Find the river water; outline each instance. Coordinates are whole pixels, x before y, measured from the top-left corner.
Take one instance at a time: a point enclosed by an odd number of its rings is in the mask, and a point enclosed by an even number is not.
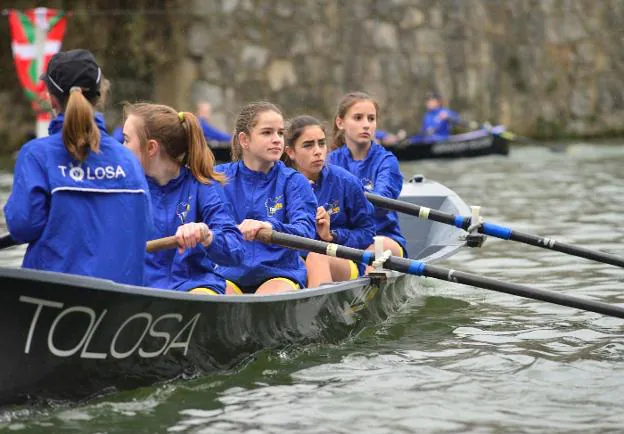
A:
[[[0,430],[23,432],[123,432],[204,433],[215,432],[390,433],[409,432],[462,433],[573,433],[624,432],[624,322],[618,319],[493,292],[426,279],[431,296],[408,305],[385,323],[369,329],[339,345],[318,344],[259,354],[256,360],[235,372],[109,395],[80,405],[62,405],[34,410],[17,407],[0,413]],[[484,218],[520,230],[624,256],[624,198],[624,144],[598,145],[571,143],[563,153],[540,147],[514,148],[510,156],[450,161],[425,161],[401,165],[404,175],[419,173],[443,183],[455,191],[470,205],[481,205]],[[482,248],[462,252],[440,264],[505,280],[624,305],[624,270],[529,246],[490,238]],[[0,265],[19,265],[21,250],[14,249],[0,253]],[[10,187],[11,175],[0,172],[0,203],[4,203]]]

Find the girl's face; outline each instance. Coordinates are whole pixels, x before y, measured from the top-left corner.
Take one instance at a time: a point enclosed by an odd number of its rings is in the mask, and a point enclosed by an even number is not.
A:
[[[143,163],[142,152],[141,147],[141,143],[140,139],[138,135],[139,128],[141,125],[141,119],[134,115],[129,115],[124,124],[123,129],[124,142],[124,146],[131,150],[134,155]]]
[[[336,124],[338,128],[344,132],[345,141],[349,144],[363,146],[371,143],[374,137],[376,129],[377,114],[375,106],[373,102],[369,100],[362,100],[353,104],[347,111],[343,118],[336,118]]]
[[[248,156],[260,161],[274,163],[280,159],[284,150],[284,121],[282,115],[271,110],[258,114],[256,125],[252,127],[249,135],[243,132],[239,133],[239,141],[244,155]]]
[[[327,154],[326,136],[322,128],[316,125],[312,125],[305,128],[292,147],[287,147],[286,151],[291,160],[295,163],[296,167],[300,171],[309,179],[315,178],[323,168]]]

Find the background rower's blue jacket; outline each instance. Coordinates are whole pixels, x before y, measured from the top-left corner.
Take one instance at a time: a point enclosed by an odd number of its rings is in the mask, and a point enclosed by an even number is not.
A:
[[[389,198],[395,199],[399,197],[403,183],[403,177],[399,169],[398,161],[395,156],[380,145],[373,142],[365,159],[361,160],[354,160],[348,147],[344,145],[333,151],[329,155],[329,162],[345,169],[359,179],[366,191]],[[406,239],[401,235],[398,214],[394,211],[389,211],[375,206],[374,218],[376,227],[376,235],[386,236],[399,243],[407,256]]]
[[[151,221],[148,187],[140,164],[132,153],[107,134],[103,117],[98,113],[95,118],[101,136],[100,153],[90,152],[84,162],[80,163],[73,159],[64,147],[62,136],[63,117],[62,113],[49,124],[49,136],[30,141],[20,150],[15,169],[13,189],[4,210],[9,232],[16,241],[29,244],[23,262],[23,267],[112,279],[117,282],[139,285],[143,284],[145,246]]]
[[[233,207],[236,222],[240,223],[245,219],[252,219],[269,222],[276,231],[310,238],[314,238],[316,230],[315,221],[317,202],[308,180],[300,173],[287,167],[280,161],[266,174],[248,169],[241,160],[217,166],[217,170],[226,174],[228,181],[225,187],[226,194]],[[303,288],[306,283],[306,269],[304,264],[296,250],[265,244],[258,241],[244,241],[245,254],[242,265],[238,267],[219,267],[219,271],[228,279],[243,287],[256,287],[267,280],[276,277],[286,277],[296,282]]]
[[[213,232],[213,241],[207,248],[200,244],[194,248],[186,249],[181,256],[175,248],[146,254],[146,285],[157,288],[185,291],[198,287],[206,287],[221,293],[225,293],[225,280],[215,269],[215,264],[236,266],[241,263],[243,256],[243,238],[234,221],[222,185],[216,182],[209,184],[203,184],[197,181],[187,167],[181,167],[179,176],[162,186],[148,176],[148,181],[151,197],[155,231],[152,238],[159,238],[174,235],[181,224],[196,222],[205,222]]]
[[[421,134],[425,136],[436,136],[436,139],[446,139],[451,133],[452,129],[452,125],[460,122],[460,116],[455,112],[443,107],[441,107],[433,110],[427,111],[423,117],[421,129]],[[440,119],[440,115],[445,111],[448,117],[444,120]]]
[[[232,136],[226,133],[219,130],[213,126],[205,119],[201,117],[198,117],[203,133],[207,141],[227,142],[231,142]]]
[[[374,209],[371,203],[365,197],[363,187],[359,179],[342,168],[335,165],[328,164],[323,168],[317,181],[312,186],[319,205],[324,207],[330,215],[330,229],[334,235],[333,243],[339,244],[358,249],[366,249],[372,244],[375,233],[375,223],[373,217]],[[360,274],[365,270],[364,265],[358,264]]]

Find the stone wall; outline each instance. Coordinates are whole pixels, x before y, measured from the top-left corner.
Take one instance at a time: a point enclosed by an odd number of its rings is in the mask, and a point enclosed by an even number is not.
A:
[[[65,48],[83,46],[95,50],[115,88],[109,118],[114,124],[119,118],[119,100],[152,99],[190,110],[195,99],[206,98],[214,104],[216,124],[230,130],[239,107],[250,100],[266,99],[280,104],[289,116],[306,112],[329,120],[342,93],[360,88],[374,94],[382,104],[381,127],[417,131],[423,111],[423,93],[437,88],[466,119],[504,123],[519,134],[539,137],[612,135],[624,132],[624,1],[618,0],[308,0],[165,0],[144,3],[167,9],[170,13],[145,17],[99,16],[100,28],[70,23]],[[9,125],[32,122],[20,92],[0,90],[0,132]],[[14,81],[5,53],[8,43],[0,40],[2,83]],[[92,0],[89,4],[105,8],[114,8],[109,1]],[[73,1],[75,8],[86,2]],[[0,38],[7,32],[0,26]]]

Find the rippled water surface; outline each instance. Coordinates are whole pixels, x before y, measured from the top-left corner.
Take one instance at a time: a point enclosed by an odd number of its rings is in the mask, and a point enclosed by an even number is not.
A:
[[[107,396],[78,405],[58,404],[35,410],[17,407],[0,412],[0,429],[21,432],[295,432],[310,433],[343,432],[379,433],[420,432],[452,433],[557,432],[624,432],[624,323],[618,319],[493,292],[426,279],[423,291],[427,295],[411,302],[389,320],[339,345],[316,344],[263,353],[238,371]],[[564,153],[536,147],[514,149],[511,156],[452,161],[430,161],[401,164],[405,175],[420,173],[455,190],[470,205],[482,205],[482,215],[488,220],[520,230],[624,256],[624,198],[624,145],[597,146],[573,143]],[[547,289],[590,297],[610,303],[624,304],[624,270],[512,242],[489,239],[482,248],[459,253],[441,265]],[[19,265],[22,250],[12,249],[0,253],[1,265]],[[0,204],[5,202],[11,182],[10,174],[0,171]]]

